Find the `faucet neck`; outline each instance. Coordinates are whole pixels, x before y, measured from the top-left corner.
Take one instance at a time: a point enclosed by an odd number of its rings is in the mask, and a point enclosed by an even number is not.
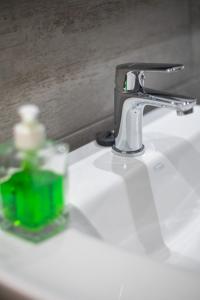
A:
[[[142,125],[144,105],[140,104],[141,98],[134,97],[136,98],[129,98],[124,101],[118,134],[115,137],[115,143],[112,148],[118,153],[123,154],[133,155],[135,156],[143,153],[144,149],[144,146],[142,142]]]

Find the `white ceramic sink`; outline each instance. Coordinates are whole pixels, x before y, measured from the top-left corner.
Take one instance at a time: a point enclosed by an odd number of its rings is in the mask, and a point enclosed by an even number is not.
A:
[[[68,230],[40,244],[32,244],[0,231],[0,297],[3,293],[9,299],[76,300],[195,300],[200,300],[200,287],[199,283],[200,275],[200,108],[196,106],[194,114],[178,118],[175,113],[158,110],[148,114],[144,118],[144,143],[147,149],[142,156],[135,158],[126,158],[118,156],[112,153],[111,148],[104,148],[97,145],[93,142],[71,153],[70,154],[68,205],[70,205],[70,217]]]
[[[151,113],[145,121],[151,121],[144,128],[143,133],[146,150],[144,154],[136,158],[121,157],[113,154],[110,148],[103,148],[96,146],[96,152],[73,166],[72,181],[77,185],[71,187],[70,200],[79,208],[89,221],[100,239],[131,252],[150,257],[156,260],[200,273],[200,111],[199,107],[195,107],[195,112],[190,115],[178,117],[175,112],[158,111]],[[75,183],[74,177],[80,183]]]

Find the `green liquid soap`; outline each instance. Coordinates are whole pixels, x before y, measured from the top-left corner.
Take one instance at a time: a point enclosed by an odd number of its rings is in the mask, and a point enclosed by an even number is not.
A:
[[[64,176],[56,174],[51,171],[40,170],[31,167],[26,161],[24,164],[24,169],[15,173],[7,180],[0,183],[2,206],[4,217],[14,225],[26,228],[30,230],[37,230],[47,225],[57,218],[64,211]]]

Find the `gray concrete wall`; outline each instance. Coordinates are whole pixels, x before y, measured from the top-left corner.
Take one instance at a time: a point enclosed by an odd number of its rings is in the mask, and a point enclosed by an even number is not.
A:
[[[29,1],[25,0],[0,0],[0,121],[0,143],[12,135],[11,127],[17,120],[16,109],[20,104],[29,102],[37,104],[41,109],[41,118],[48,128],[48,134],[52,138],[68,141],[73,149],[93,139],[97,131],[106,128],[113,128],[113,94],[115,66],[120,63],[131,61],[136,62],[180,62],[185,64],[185,71],[179,73],[147,76],[147,85],[168,90],[180,90],[190,94],[199,95],[200,91],[197,78],[199,61],[200,36],[199,29],[200,25],[199,16],[200,6],[197,1],[183,0],[170,1],[148,0],[43,0]]]

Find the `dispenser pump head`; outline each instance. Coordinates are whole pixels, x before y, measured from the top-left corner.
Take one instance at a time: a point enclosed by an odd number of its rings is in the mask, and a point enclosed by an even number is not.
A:
[[[38,121],[39,109],[37,106],[33,105],[29,104],[31,105],[24,105],[19,108],[18,112],[20,116],[21,120],[21,122],[15,125],[14,130],[14,142],[17,149],[26,151],[39,149],[43,144],[46,138],[45,129],[45,127]]]

